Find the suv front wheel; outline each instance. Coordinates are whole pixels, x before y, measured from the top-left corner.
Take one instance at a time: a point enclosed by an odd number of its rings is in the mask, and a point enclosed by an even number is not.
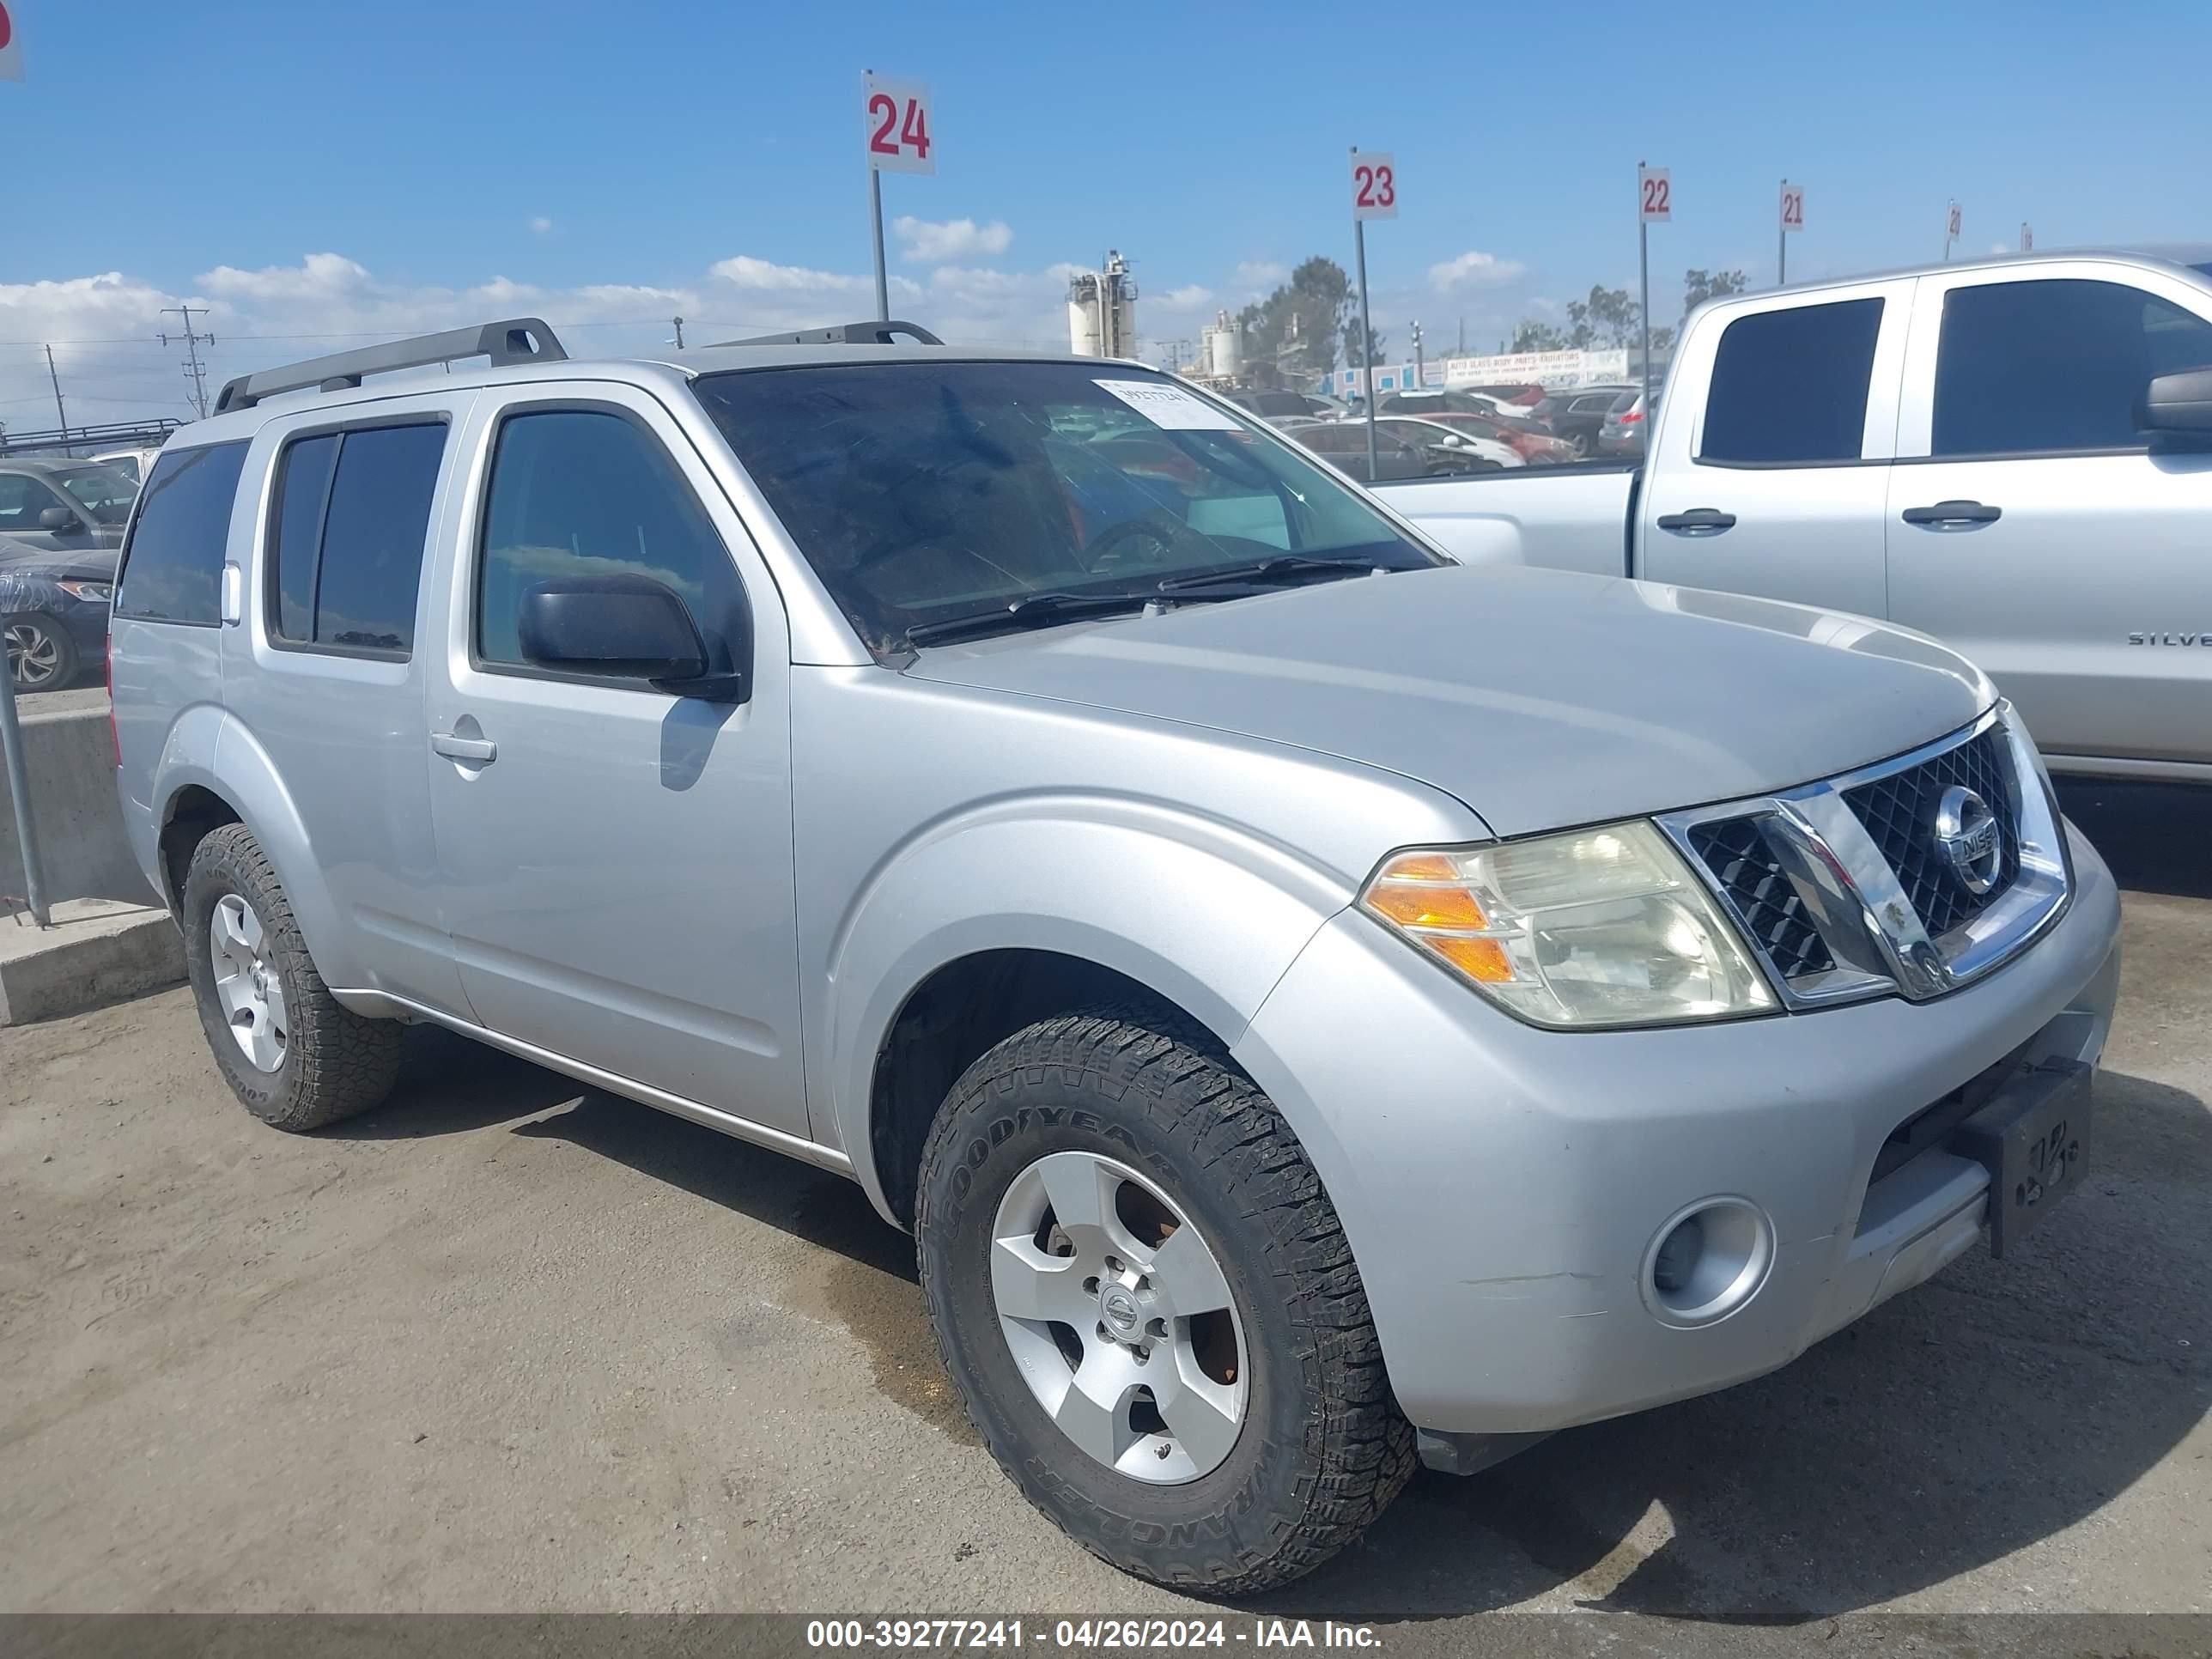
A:
[[[198,842],[185,880],[181,911],[189,976],[207,1040],[226,1079],[247,1110],[272,1127],[296,1133],[316,1129],[373,1107],[387,1097],[397,1078],[404,1033],[400,1024],[354,1014],[331,999],[305,946],[289,902],[265,855],[243,824],[218,827]]]
[[[1352,1541],[1382,1511],[1412,1472],[1412,1434],[1392,1399],[1361,1282],[1334,1207],[1294,1137],[1267,1097],[1203,1033],[1149,1009],[1120,1009],[1051,1018],[1014,1034],[977,1060],[955,1087],[925,1147],[916,1220],[921,1280],[942,1353],[975,1424],[1003,1468],[1037,1507],[1084,1547],[1136,1577],[1222,1595],[1249,1594],[1300,1577]]]

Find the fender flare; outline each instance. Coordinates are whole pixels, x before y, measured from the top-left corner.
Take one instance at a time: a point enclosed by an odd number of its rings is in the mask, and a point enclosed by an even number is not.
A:
[[[886,858],[842,919],[829,950],[820,1075],[828,1084],[813,1112],[816,1136],[842,1147],[878,1211],[894,1218],[872,1158],[873,1078],[880,1048],[910,997],[939,969],[984,951],[1026,948],[1077,958],[1121,974],[1179,1006],[1231,1047],[1312,936],[1352,897],[1345,877],[1246,830],[1162,804],[1121,798],[1061,797],[994,802],[928,827]]]
[[[359,981],[362,969],[347,943],[348,930],[337,925],[337,913],[306,826],[266,751],[240,721],[210,705],[187,711],[173,726],[158,768],[153,794],[160,808],[150,818],[154,838],[153,866],[159,870],[159,837],[173,816],[175,801],[185,788],[198,786],[228,803],[270,860],[319,969],[331,984]],[[182,894],[170,896],[180,923]]]

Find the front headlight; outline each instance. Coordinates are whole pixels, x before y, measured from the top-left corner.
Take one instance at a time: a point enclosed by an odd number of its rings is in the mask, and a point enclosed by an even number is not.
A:
[[[1571,1029],[1683,1022],[1771,1012],[1776,1000],[1737,933],[1663,836],[1651,823],[1638,821],[1474,848],[1421,850],[1394,855],[1376,872],[1360,896],[1361,907],[1457,972],[1492,1000],[1532,1024]]]
[[[72,597],[82,601],[106,603],[111,599],[111,586],[102,582],[67,580],[58,580],[56,585]]]

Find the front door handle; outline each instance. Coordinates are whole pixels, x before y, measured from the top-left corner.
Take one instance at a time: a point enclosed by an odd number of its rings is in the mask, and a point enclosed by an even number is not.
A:
[[[1905,508],[1901,514],[1903,521],[1911,525],[1943,526],[1996,522],[2002,515],[2001,507],[1966,500],[1951,500],[1928,506]]]
[[[431,746],[437,754],[453,760],[475,764],[487,764],[496,759],[496,744],[488,739],[466,738],[447,733],[434,733],[430,738]]]
[[[1735,526],[1736,517],[1732,514],[1701,507],[1680,513],[1660,515],[1656,521],[1658,527],[1662,530],[1692,535],[1717,535]]]

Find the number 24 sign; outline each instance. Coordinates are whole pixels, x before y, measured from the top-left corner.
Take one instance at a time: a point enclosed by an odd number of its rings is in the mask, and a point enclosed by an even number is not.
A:
[[[928,93],[921,82],[884,79],[870,75],[865,80],[866,145],[870,167],[878,170],[933,174],[936,169]]]
[[[1390,153],[1355,150],[1352,155],[1352,179],[1354,216],[1356,220],[1395,219],[1398,215],[1398,200],[1394,158]]]

